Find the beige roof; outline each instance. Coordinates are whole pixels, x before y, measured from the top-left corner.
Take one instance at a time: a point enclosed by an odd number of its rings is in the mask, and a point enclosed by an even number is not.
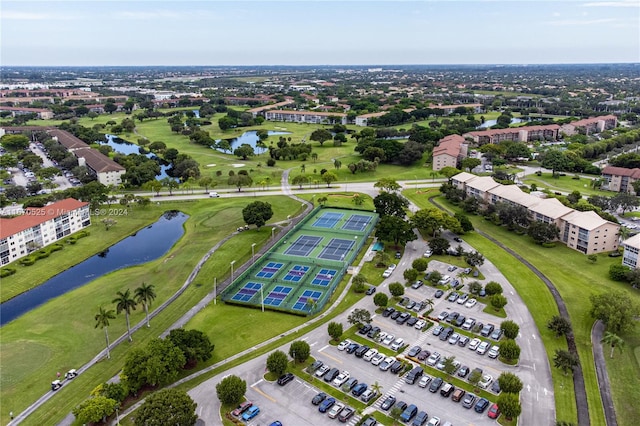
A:
[[[477,177],[477,176],[470,173],[464,172],[462,172],[452,177],[452,180],[454,180],[458,182],[465,183]]]
[[[519,188],[515,185],[501,185],[491,189],[487,192],[492,194],[514,203],[528,208],[528,207],[537,203],[540,201],[538,198],[525,193]]]
[[[306,115],[327,116],[346,117],[347,114],[343,113],[322,112],[310,111],[286,110],[275,110],[266,112],[266,114],[274,114],[297,115]]]
[[[556,219],[561,217],[572,212],[574,210],[564,205],[558,200],[554,198],[542,199],[538,198],[539,202],[529,207],[530,211],[541,214],[552,219]]]
[[[85,159],[87,166],[94,170],[98,173],[102,172],[125,171],[125,168],[113,160],[94,149],[86,147],[75,151],[72,153],[77,157],[81,157]]]
[[[627,239],[622,242],[622,245],[627,246],[638,249],[640,250],[640,233],[638,233]]]
[[[466,186],[470,188],[476,189],[483,192],[486,192],[493,188],[501,185],[491,178],[487,176],[477,176],[476,178],[466,182]]]
[[[562,217],[562,219],[571,224],[587,230],[593,230],[602,226],[606,224],[615,224],[612,222],[610,222],[602,218],[596,213],[592,211],[574,211]]]

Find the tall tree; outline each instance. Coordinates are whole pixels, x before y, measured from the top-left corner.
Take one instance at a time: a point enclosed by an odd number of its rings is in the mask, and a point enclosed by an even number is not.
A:
[[[328,333],[331,338],[335,341],[337,341],[343,333],[343,327],[341,323],[335,322],[330,322],[328,325]]]
[[[376,227],[376,235],[379,240],[384,241],[393,241],[396,247],[407,244],[407,242],[416,240],[417,236],[413,230],[410,223],[397,216],[382,216]]]
[[[277,350],[269,355],[266,362],[266,366],[267,370],[279,376],[283,374],[287,370],[288,360],[287,355],[283,351]]]
[[[193,400],[185,391],[174,389],[163,389],[148,396],[143,404],[136,410],[135,421],[135,426],[172,425],[195,425],[198,418],[196,411],[197,404]]]
[[[369,324],[372,320],[371,315],[369,311],[365,309],[358,309],[353,310],[347,319],[350,324],[359,326],[363,324]]]
[[[613,358],[614,350],[616,347],[622,352],[625,345],[625,341],[621,337],[614,333],[609,332],[605,332],[605,334],[600,343],[605,343],[611,346],[610,358]]]
[[[273,215],[273,211],[270,203],[260,201],[256,201],[249,204],[242,210],[243,219],[247,225],[255,224],[258,229],[265,224]]]
[[[554,366],[562,370],[565,375],[570,371],[572,371],[579,363],[578,359],[575,355],[568,351],[560,349],[556,349],[554,357]]]
[[[405,218],[405,208],[407,208],[409,204],[408,200],[401,195],[395,193],[383,192],[374,198],[373,202],[377,213],[381,216],[396,216],[401,218]]]
[[[136,302],[138,303],[142,303],[145,311],[147,327],[150,327],[150,323],[149,319],[148,308],[156,297],[155,289],[154,285],[143,282],[139,287],[135,289],[134,293]]]
[[[124,311],[125,312],[127,331],[129,341],[132,342],[132,339],[130,329],[130,323],[129,316],[131,311],[136,309],[136,302],[131,296],[130,289],[128,289],[124,292],[119,291],[116,293],[117,297],[111,302],[116,304],[117,315]]]
[[[310,140],[319,142],[322,147],[323,143],[328,140],[332,139],[332,135],[331,132],[325,129],[316,129],[316,130],[312,132],[310,136]]]
[[[591,295],[590,300],[592,304],[590,314],[593,318],[601,320],[605,325],[608,331],[615,333],[621,333],[634,327],[635,323],[634,318],[639,315],[640,311],[638,306],[629,296],[626,292],[620,291],[613,291],[596,295]]]
[[[236,405],[240,403],[246,392],[246,381],[235,375],[231,375],[222,379],[216,386],[216,394],[221,403],[227,405]],[[282,353],[285,357],[286,361],[286,354]]]
[[[214,347],[208,336],[201,331],[193,329],[189,330],[180,328],[176,329],[172,329],[167,337],[175,346],[181,350],[186,360],[187,366],[193,366],[199,361],[205,361],[211,358]]]
[[[397,183],[394,179],[390,178],[382,178],[374,184],[375,189],[376,188],[380,188],[381,191],[391,192],[395,192],[401,189],[402,187],[401,185]]]
[[[293,358],[294,362],[298,362],[300,363],[306,361],[310,354],[310,345],[306,342],[302,340],[298,340],[291,343],[289,351],[289,355]]]
[[[117,318],[114,310],[106,310],[101,306],[98,313],[95,316],[96,323],[94,328],[100,328],[104,329],[105,334],[107,354],[107,358],[110,359],[110,346],[108,332],[108,327],[110,324],[110,320]]]

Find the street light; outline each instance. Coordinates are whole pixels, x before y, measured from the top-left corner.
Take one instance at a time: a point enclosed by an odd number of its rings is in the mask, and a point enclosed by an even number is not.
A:
[[[254,243],[251,245],[252,255],[252,265],[255,261],[254,256],[255,256],[254,247],[255,249],[256,243]]]
[[[116,415],[116,425],[120,425],[119,420],[119,414],[118,409],[119,408],[115,407]]]
[[[236,261],[237,260],[234,260],[230,262],[231,268],[231,282],[233,282],[234,278],[234,265]]]
[[[274,234],[275,228],[272,228],[271,231],[271,236],[272,240],[274,238]]]
[[[217,277],[214,277],[214,305],[216,305],[217,293]]]

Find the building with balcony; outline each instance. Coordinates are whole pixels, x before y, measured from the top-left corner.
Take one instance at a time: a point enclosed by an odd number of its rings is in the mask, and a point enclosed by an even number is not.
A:
[[[623,254],[622,265],[635,269],[640,267],[639,259],[640,247],[640,234],[637,234],[625,240],[621,243],[624,250]]]
[[[432,157],[434,171],[438,171],[445,167],[452,167],[457,168],[460,161],[467,157],[468,144],[462,136],[458,135],[450,135],[441,139],[438,144],[433,150]]]
[[[633,183],[640,180],[640,169],[638,168],[631,169],[612,166],[606,166],[602,171],[602,176],[604,180],[601,189],[617,192],[622,192],[635,193],[635,189],[633,187]]]
[[[561,132],[569,136],[579,133],[587,135],[594,133],[599,133],[603,131],[615,128],[617,125],[617,117],[614,115],[605,115],[607,116],[592,117],[572,122],[561,126]]]
[[[332,124],[335,122],[345,125],[347,124],[347,115],[343,113],[308,111],[278,110],[269,110],[264,112],[266,120],[271,121],[293,122],[300,123],[323,124]]]

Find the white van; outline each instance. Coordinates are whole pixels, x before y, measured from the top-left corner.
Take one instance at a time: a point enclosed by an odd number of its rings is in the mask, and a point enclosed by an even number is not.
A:
[[[219,193],[215,192],[209,192],[209,197],[212,198],[216,198],[220,197]]]
[[[444,275],[438,282],[439,285],[444,285],[448,283],[451,279],[452,278],[448,275]]]

